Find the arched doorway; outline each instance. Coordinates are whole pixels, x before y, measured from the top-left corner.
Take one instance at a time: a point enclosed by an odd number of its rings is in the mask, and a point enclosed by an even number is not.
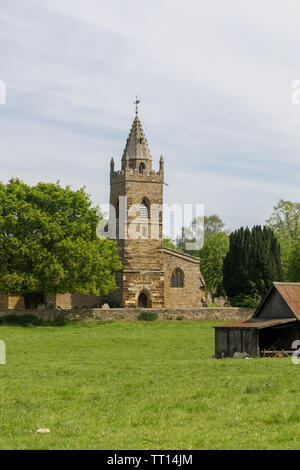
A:
[[[148,300],[147,295],[143,292],[139,294],[138,301],[138,307],[145,308],[148,306]]]
[[[142,291],[139,294],[137,300],[137,306],[140,308],[151,308],[152,306],[152,296],[151,292],[148,288],[144,287]]]

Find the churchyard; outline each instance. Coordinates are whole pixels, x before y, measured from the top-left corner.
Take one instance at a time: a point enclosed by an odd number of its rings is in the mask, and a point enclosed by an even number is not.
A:
[[[0,326],[0,339],[6,343],[6,364],[0,365],[1,400],[0,449],[276,449],[300,449],[300,409],[300,366],[293,365],[290,358],[227,359],[219,360],[209,359],[214,352],[214,322],[165,320],[152,322],[119,322],[81,321],[61,326]],[[49,429],[49,433],[37,434],[39,428]]]

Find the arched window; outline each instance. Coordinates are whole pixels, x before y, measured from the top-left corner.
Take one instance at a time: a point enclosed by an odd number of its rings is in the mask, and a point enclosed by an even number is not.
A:
[[[149,217],[149,213],[148,206],[145,200],[143,199],[142,203],[140,205],[140,218],[143,219],[148,219]]]
[[[183,288],[183,279],[184,277],[183,272],[180,268],[176,268],[173,272],[171,278],[171,287],[174,288]]]
[[[139,174],[143,174],[143,173],[146,168],[145,164],[142,162],[139,164]]]

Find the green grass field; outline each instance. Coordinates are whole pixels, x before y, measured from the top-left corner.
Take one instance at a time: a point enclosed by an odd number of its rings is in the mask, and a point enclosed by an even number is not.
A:
[[[294,366],[289,358],[240,360],[236,359],[209,360],[214,348],[214,334],[213,323],[203,322],[166,321],[158,322],[109,323],[103,324],[92,322],[82,325],[73,324],[60,327],[31,327],[1,326],[0,339],[7,343],[7,365],[0,365],[1,402],[0,449],[300,449],[300,366]],[[37,428],[49,428],[51,433],[42,435],[36,433]]]

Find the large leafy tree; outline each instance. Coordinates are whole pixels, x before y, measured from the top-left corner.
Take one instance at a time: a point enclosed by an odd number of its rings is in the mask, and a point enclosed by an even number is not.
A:
[[[225,232],[221,231],[213,234],[205,240],[203,248],[199,250],[200,264],[200,268],[206,283],[206,285],[209,291],[214,291],[218,294],[223,294],[223,273],[222,269],[223,265],[223,260],[229,248],[229,235]]]
[[[165,247],[179,251],[184,251],[179,247],[175,244],[175,243],[170,237],[164,236],[163,241],[163,246],[165,246]]]
[[[225,224],[221,218],[218,215],[214,214],[213,215],[207,216],[204,217],[204,240],[208,240],[210,237],[223,232],[224,233]]]
[[[82,189],[73,192],[69,187],[63,188],[58,183],[54,184],[39,183],[35,186],[30,186],[17,179],[11,179],[8,184],[0,184],[0,291],[18,293],[24,295],[36,292],[41,292],[47,294],[79,291],[83,293],[91,293],[96,295],[107,294],[115,289],[115,272],[121,268],[117,248],[115,242],[97,238],[96,228],[101,218],[97,214],[97,209],[92,207],[89,195]]]
[[[300,234],[300,203],[294,203],[290,201],[280,200],[274,207],[273,212],[270,217],[266,222],[267,225],[272,228],[280,244],[282,264],[285,280],[290,281],[294,280],[295,268],[294,264],[295,254],[297,257],[297,251],[299,250]],[[289,266],[292,262],[293,267]]]
[[[205,280],[208,290],[216,293],[220,295],[223,294],[223,274],[222,270],[224,257],[228,251],[229,243],[229,238],[227,233],[224,229],[226,225],[218,215],[214,214],[209,216],[205,216],[204,219],[200,218],[193,220],[189,227],[182,228],[182,233],[180,239],[177,239],[177,247],[178,248],[185,252],[186,242],[189,241],[194,241],[195,231],[198,239],[201,239],[204,231],[204,243],[202,248],[194,251],[188,251],[188,253],[200,258],[200,268]],[[193,226],[197,228],[194,231]]]
[[[290,255],[288,265],[287,273],[287,277],[290,282],[300,282],[300,241],[293,243],[293,246],[290,251]]]
[[[229,250],[224,259],[223,268],[223,282],[226,293],[231,300],[237,297],[242,304],[244,298],[254,298],[258,301],[267,291],[273,281],[283,281],[283,274],[281,264],[279,243],[272,230],[268,227],[255,226],[252,230],[243,227],[237,230],[230,235],[230,243]]]
[[[176,245],[183,251],[185,251],[186,243],[187,242],[195,240],[195,234],[199,240],[204,239],[204,244],[212,236],[224,231],[225,224],[219,216],[215,214],[208,216],[204,216],[204,220],[200,217],[194,219],[188,227],[182,227],[182,231],[181,236],[176,239]],[[199,250],[191,251],[191,250],[187,252],[195,256],[199,256]]]

